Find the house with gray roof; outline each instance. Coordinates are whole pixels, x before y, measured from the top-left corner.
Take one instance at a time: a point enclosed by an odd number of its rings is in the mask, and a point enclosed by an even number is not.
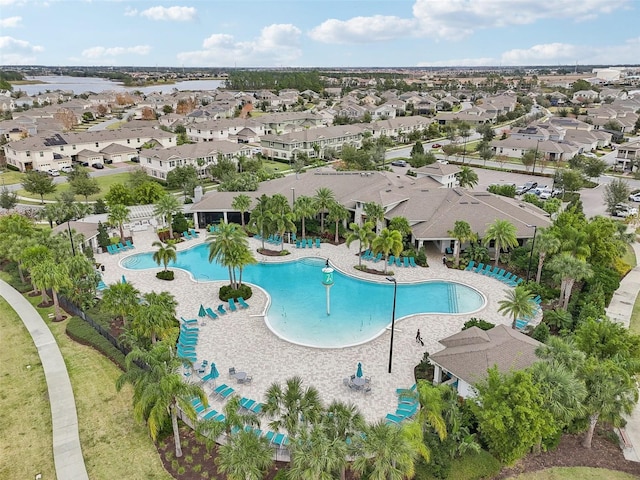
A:
[[[429,360],[434,364],[435,368],[433,384],[440,384],[443,377],[449,377],[444,383],[450,384],[457,389],[459,395],[464,398],[471,398],[477,395],[474,385],[486,379],[488,375],[488,369],[496,367],[500,373],[506,373],[527,368],[539,360],[534,351],[543,344],[542,343],[505,325],[497,325],[491,329],[484,331],[474,326],[438,341],[446,348],[429,356]]]

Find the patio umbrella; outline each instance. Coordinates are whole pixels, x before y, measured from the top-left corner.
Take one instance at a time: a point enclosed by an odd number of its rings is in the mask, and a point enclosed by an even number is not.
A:
[[[204,317],[206,314],[205,310],[202,304],[201,304],[198,315],[200,317]]]
[[[219,377],[219,372],[217,369],[216,364],[212,362],[211,365],[211,369],[210,374],[211,378],[215,379]]]
[[[359,378],[363,376],[362,367],[362,365],[359,361],[357,369],[356,376],[359,377]]]
[[[127,283],[124,273],[122,276],[121,282],[122,284],[126,284]]]

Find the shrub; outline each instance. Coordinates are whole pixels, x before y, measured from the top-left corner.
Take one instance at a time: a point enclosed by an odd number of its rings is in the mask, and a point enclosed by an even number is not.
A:
[[[632,268],[632,267],[619,258],[615,258],[613,265],[613,268],[621,278],[625,276]]]
[[[67,324],[66,329],[66,334],[72,339],[77,342],[94,348],[111,360],[122,369],[125,370],[125,358],[124,354],[114,347],[107,339],[102,336],[85,321],[78,317],[72,317]]]
[[[243,284],[237,289],[232,289],[230,285],[226,285],[221,287],[219,293],[219,298],[223,301],[227,301],[231,298],[235,298],[242,297],[247,301],[252,295],[252,290],[249,285]]]
[[[170,281],[174,280],[174,271],[170,270],[165,270],[167,271],[160,271],[155,274],[158,279]]]
[[[540,341],[540,342],[545,344],[550,334],[550,330],[547,324],[541,323],[535,327],[533,331],[531,336],[536,340]]]
[[[491,329],[496,325],[492,323],[484,320],[473,317],[471,319],[464,323],[462,330],[465,330],[475,326],[485,331]]]
[[[516,185],[510,185],[506,184],[504,185],[490,185],[487,190],[492,193],[503,196],[514,198],[516,194]]]

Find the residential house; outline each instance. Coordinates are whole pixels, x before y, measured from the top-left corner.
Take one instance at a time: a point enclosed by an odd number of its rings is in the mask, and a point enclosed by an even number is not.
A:
[[[637,170],[640,163],[640,141],[630,142],[631,143],[620,144],[617,149],[616,156],[617,166],[623,171],[632,171],[635,164]]]

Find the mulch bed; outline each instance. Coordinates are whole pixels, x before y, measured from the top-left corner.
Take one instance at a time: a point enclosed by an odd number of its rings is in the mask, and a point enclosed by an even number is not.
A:
[[[264,249],[260,248],[256,251],[262,255],[275,257],[280,256],[289,255],[290,253],[286,250],[280,251],[282,250],[276,250]]]
[[[521,473],[537,471],[553,467],[576,467],[580,466],[607,469],[620,471],[635,475],[640,476],[640,463],[629,461],[625,459],[619,446],[606,437],[604,430],[598,429],[594,435],[591,449],[584,448],[581,444],[584,434],[571,435],[567,434],[563,436],[557,449],[552,451],[539,454],[530,454],[520,461],[514,466],[509,468],[505,467],[495,479],[506,479],[517,475]]]

